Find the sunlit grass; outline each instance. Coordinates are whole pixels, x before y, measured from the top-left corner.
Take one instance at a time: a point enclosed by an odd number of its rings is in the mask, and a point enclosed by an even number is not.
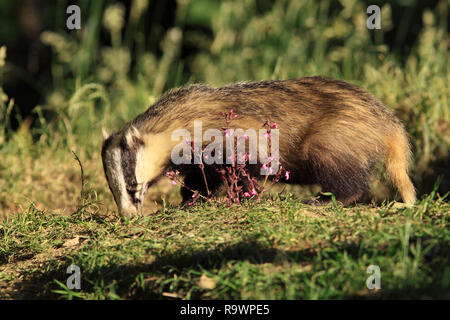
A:
[[[440,199],[426,198],[413,208],[399,208],[391,203],[378,207],[362,206],[351,208],[313,208],[302,204],[292,196],[256,204],[252,202],[239,206],[229,208],[222,204],[205,204],[189,210],[181,210],[169,207],[147,217],[124,221],[107,215],[89,212],[91,208],[71,216],[41,212],[32,206],[0,225],[0,286],[4,286],[1,298],[63,298],[104,299],[131,298],[238,299],[411,298],[447,298],[450,283],[449,254],[450,250],[449,205]],[[81,267],[82,290],[70,290],[65,286],[67,277],[66,270],[71,263]],[[368,265],[378,265],[381,270],[381,289],[372,291],[366,287]]]

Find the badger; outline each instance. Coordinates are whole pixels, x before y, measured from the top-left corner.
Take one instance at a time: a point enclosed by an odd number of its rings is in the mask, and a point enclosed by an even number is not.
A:
[[[289,183],[304,185],[319,184],[324,192],[331,192],[339,202],[346,206],[356,203],[369,194],[369,179],[377,163],[384,162],[387,173],[406,204],[412,204],[416,201],[415,189],[408,175],[408,169],[411,153],[408,137],[401,121],[386,107],[372,95],[355,85],[327,77],[316,76],[292,79],[234,83],[218,88],[197,84],[171,90],[145,111],[117,132],[110,134],[103,132],[102,161],[107,182],[122,216],[133,216],[140,213],[145,194],[150,187],[162,177],[167,170],[176,167],[185,179],[181,192],[183,200],[190,199],[193,189],[205,193],[204,181],[198,167],[194,165],[175,165],[171,160],[171,151],[179,141],[173,141],[170,134],[181,127],[192,131],[194,121],[201,120],[204,128],[223,128],[224,120],[220,114],[232,110],[238,115],[232,126],[244,129],[259,128],[267,118],[279,125],[279,152],[280,162],[290,173]],[[223,182],[213,164],[204,168],[209,189],[216,193]],[[306,200],[308,204],[325,204],[331,199],[323,195],[314,201]]]

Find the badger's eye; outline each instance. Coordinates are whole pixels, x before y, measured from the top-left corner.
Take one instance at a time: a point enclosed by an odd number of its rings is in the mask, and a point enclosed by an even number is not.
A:
[[[133,195],[137,192],[136,189],[136,188],[131,187],[127,187],[126,190],[129,195]]]
[[[143,183],[134,183],[129,186],[126,187],[127,192],[131,195],[132,194],[134,194],[138,192],[141,192],[143,188]]]

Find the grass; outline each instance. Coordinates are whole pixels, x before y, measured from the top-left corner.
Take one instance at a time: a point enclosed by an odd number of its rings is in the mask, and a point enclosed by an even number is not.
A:
[[[129,220],[122,220],[114,216],[91,212],[89,205],[71,216],[39,211],[33,205],[0,225],[0,289],[2,299],[66,298],[100,299],[297,299],[450,298],[450,240],[449,219],[450,205],[432,194],[412,208],[401,207],[392,202],[377,206],[362,205],[349,208],[330,207],[318,208],[302,205],[294,196],[282,196],[259,203],[248,202],[241,206],[227,207],[221,203],[205,204],[186,210],[168,207],[148,216]],[[71,290],[66,287],[67,269],[71,263],[81,267],[81,290]],[[369,290],[366,286],[368,265],[378,265],[381,270],[381,290]]]
[[[393,24],[391,3],[382,6],[382,30],[370,31],[365,27],[367,2],[361,0],[329,1],[179,1],[173,25],[164,33],[158,13],[165,8],[162,2],[133,1],[129,19],[124,8],[109,1],[86,1],[80,3],[84,24],[79,32],[64,33],[64,4],[55,9],[61,24],[41,35],[41,42],[53,50],[50,81],[39,85],[46,99],[33,110],[32,118],[18,119],[19,128],[13,130],[10,117],[19,106],[2,89],[7,72],[24,68],[9,63],[6,47],[0,50],[0,298],[124,299],[141,298],[170,299],[299,299],[450,298],[449,227],[450,127],[448,1],[440,0],[434,9],[421,12],[421,31],[407,55],[401,56],[402,47],[391,48],[384,42]],[[413,208],[403,208],[393,201],[399,197],[380,180],[373,180],[375,204],[347,208],[333,207],[315,208],[299,203],[310,191],[289,187],[260,203],[249,202],[229,208],[220,203],[206,204],[187,210],[178,209],[179,195],[167,179],[151,189],[144,207],[145,217],[121,221],[105,180],[100,157],[101,127],[117,129],[145,110],[168,89],[195,82],[204,82],[213,86],[244,80],[281,79],[319,74],[334,77],[360,85],[387,105],[405,123],[413,149],[411,174],[421,200]],[[67,268],[71,263],[81,267],[82,290],[71,290],[66,287]],[[378,265],[381,270],[381,290],[369,290],[366,286],[368,265]],[[402,39],[412,27],[404,18],[395,38]],[[78,155],[84,170],[84,191],[80,199],[80,169],[72,151]],[[197,18],[206,29],[185,28]],[[404,11],[410,13],[415,9],[405,4]],[[146,9],[152,20],[145,24]]]

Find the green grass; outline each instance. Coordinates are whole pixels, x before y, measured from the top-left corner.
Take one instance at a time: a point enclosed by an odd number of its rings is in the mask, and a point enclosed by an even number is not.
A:
[[[450,205],[441,198],[433,199],[433,194],[410,209],[390,202],[378,207],[364,205],[348,208],[333,207],[317,208],[304,205],[292,196],[283,196],[260,203],[248,202],[241,206],[229,208],[219,203],[205,204],[186,210],[171,208],[162,209],[148,216],[131,220],[121,220],[113,216],[92,213],[89,206],[69,216],[41,212],[32,206],[0,225],[0,298],[14,298],[149,299],[293,299],[450,298]],[[81,267],[81,290],[71,290],[66,287],[66,269],[71,263]],[[366,286],[368,265],[378,265],[381,270],[381,290],[369,290]]]

